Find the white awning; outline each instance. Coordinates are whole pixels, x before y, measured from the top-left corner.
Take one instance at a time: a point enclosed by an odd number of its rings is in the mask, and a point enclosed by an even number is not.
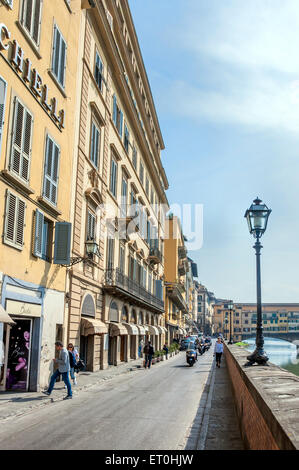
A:
[[[0,323],[4,323],[11,324],[11,325],[15,324],[15,323],[5,310],[1,304],[0,307]]]
[[[147,325],[148,327],[148,331],[150,335],[157,335],[157,336],[159,335],[159,331],[158,331],[157,327],[151,325]]]
[[[109,323],[110,327],[109,332],[110,336],[127,335],[128,335],[128,332],[124,324],[119,323],[115,322],[111,322]]]
[[[122,325],[124,325],[127,330],[128,334],[131,335],[138,335],[139,333],[139,331],[136,325],[135,324],[131,324],[123,322]]]
[[[82,336],[96,335],[100,335],[108,333],[108,325],[101,321],[96,319],[90,318],[82,318],[81,316],[81,332]]]
[[[184,332],[182,328],[179,328],[178,331],[179,334],[184,335]]]
[[[139,335],[140,335],[144,336],[146,333],[145,327],[141,325],[136,325],[139,331]]]
[[[167,334],[168,331],[167,328],[166,328],[162,326],[160,327],[163,331],[163,334]]]

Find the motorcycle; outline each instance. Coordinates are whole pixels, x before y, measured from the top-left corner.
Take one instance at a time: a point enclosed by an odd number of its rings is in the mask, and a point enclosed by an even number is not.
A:
[[[197,354],[195,350],[188,350],[186,353],[186,360],[190,367],[192,367],[197,359]]]

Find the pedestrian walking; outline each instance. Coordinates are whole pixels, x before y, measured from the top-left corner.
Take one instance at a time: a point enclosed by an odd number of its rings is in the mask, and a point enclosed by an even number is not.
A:
[[[154,349],[152,345],[151,346],[151,341],[148,341],[148,342],[145,346],[143,351],[145,355],[144,367],[150,369],[153,355],[154,355]]]
[[[53,373],[51,377],[49,386],[47,391],[43,392],[44,394],[49,395],[51,394],[55,384],[57,378],[61,375],[66,386],[67,386],[68,394],[64,399],[72,399],[72,392],[71,383],[69,378],[70,368],[69,353],[67,349],[63,347],[63,343],[58,340],[55,344],[56,351],[59,351],[59,359],[53,359],[54,362],[58,364],[58,369]]]
[[[168,354],[169,350],[166,344],[164,344],[163,349],[165,351],[166,359],[168,359]]]
[[[139,358],[142,358],[143,349],[144,347],[144,342],[142,338],[139,343],[138,350],[138,354]]]
[[[221,358],[223,353],[224,347],[220,337],[219,338],[218,336],[217,341],[215,344],[214,355],[216,355],[216,365],[219,369],[220,368]]]
[[[75,367],[79,358],[79,356],[78,351],[77,351],[72,343],[69,343],[67,348],[69,353],[70,369],[70,374],[71,378],[73,381],[73,385],[77,385],[77,382],[75,374]]]

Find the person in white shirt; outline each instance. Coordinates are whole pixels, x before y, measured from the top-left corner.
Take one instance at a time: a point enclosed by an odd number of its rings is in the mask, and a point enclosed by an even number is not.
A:
[[[220,368],[221,358],[222,354],[224,349],[223,344],[221,340],[221,337],[219,337],[218,336],[217,341],[215,344],[214,355],[216,355],[216,365],[219,369]]]

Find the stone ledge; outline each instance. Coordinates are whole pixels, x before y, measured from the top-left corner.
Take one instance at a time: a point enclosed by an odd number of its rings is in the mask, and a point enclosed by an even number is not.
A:
[[[249,353],[242,348],[232,345],[231,346],[225,345],[225,354],[227,358],[228,368],[234,391],[237,413],[244,440],[249,448],[254,449],[260,448],[258,440],[268,442],[269,448],[276,448],[282,450],[292,450],[299,449],[299,420],[298,416],[299,406],[299,377],[271,363],[267,366],[261,366],[243,367],[247,361],[246,358]],[[250,417],[250,425],[256,423],[257,433],[260,425],[260,431],[269,435],[259,436],[254,437],[254,432],[248,432],[249,428],[249,423],[244,422],[249,413]],[[238,391],[236,381],[239,376],[245,387],[245,393],[238,395]],[[254,400],[256,410],[250,404],[250,397]],[[248,401],[244,394],[247,394]]]

